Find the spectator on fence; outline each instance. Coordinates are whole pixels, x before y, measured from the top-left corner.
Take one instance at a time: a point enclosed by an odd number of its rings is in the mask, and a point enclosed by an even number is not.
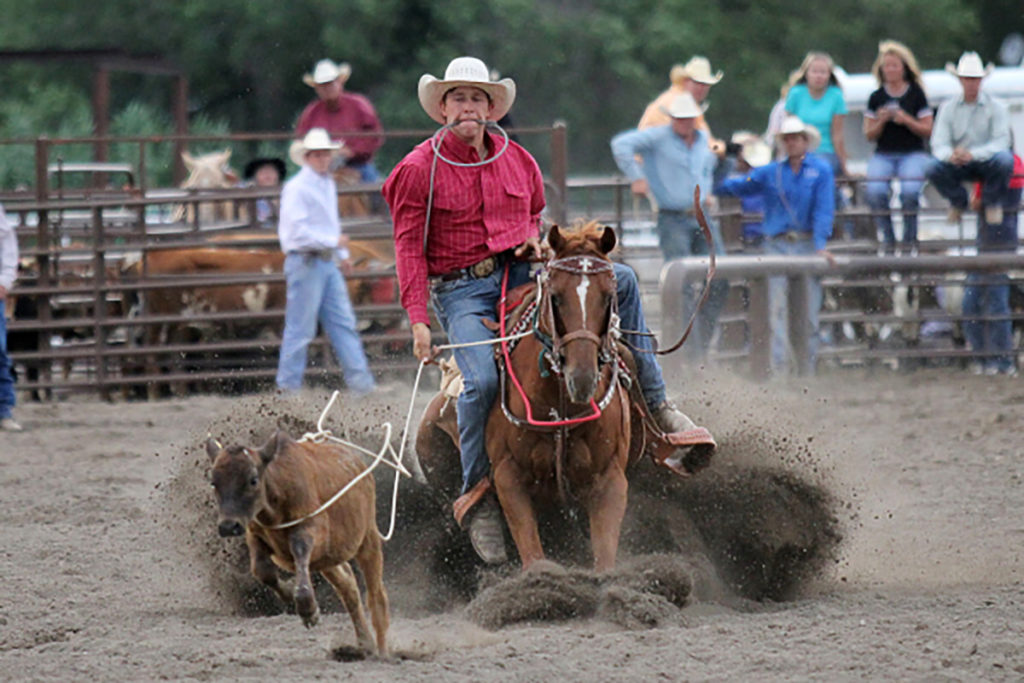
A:
[[[913,54],[907,47],[897,41],[882,41],[872,70],[880,85],[869,97],[864,117],[864,135],[877,146],[868,163],[866,191],[868,204],[873,209],[876,228],[881,232],[886,253],[895,253],[895,237],[890,210],[890,180],[898,177],[900,185],[900,201],[903,219],[902,244],[908,254],[917,248],[917,211],[926,168],[930,159],[925,147],[932,131],[933,113],[928,104],[919,67]]]
[[[764,142],[761,137],[751,132],[741,131],[734,133],[730,141],[731,145],[738,148],[730,171],[726,174],[724,178],[744,178],[755,168],[763,166],[772,161],[772,151],[769,145]],[[742,214],[741,219],[741,238],[745,251],[760,251],[763,240],[762,221],[764,210],[764,198],[759,194],[739,196]]]
[[[453,345],[492,340],[496,334],[483,323],[494,314],[507,264],[508,289],[529,280],[529,258],[544,255],[539,232],[541,213],[545,205],[543,180],[537,163],[525,149],[489,130],[483,122],[500,119],[514,103],[516,88],[511,78],[493,82],[483,61],[472,57],[458,57],[448,64],[442,80],[425,73],[418,82],[419,101],[425,112],[445,129],[417,146],[394,168],[382,189],[394,219],[397,270],[402,302],[411,322],[414,354],[423,361],[433,356],[428,300]],[[500,509],[494,496],[486,493],[488,462],[484,440],[487,417],[498,392],[498,373],[490,345],[457,347],[454,354],[465,384],[456,406],[463,476],[463,494],[454,506],[478,554],[487,562],[501,562],[505,555]],[[653,354],[637,353],[638,382],[656,423],[667,432],[692,430],[693,423],[666,400],[664,379]],[[614,264],[622,329],[646,330],[636,275],[627,265]],[[650,350],[650,340],[630,335],[630,342]]]
[[[830,163],[811,152],[820,141],[820,135],[814,127],[791,115],[783,123],[778,134],[787,153],[787,160],[772,162],[752,170],[744,177],[725,180],[718,188],[719,193],[741,196],[761,195],[764,202],[764,220],[762,225],[764,253],[778,255],[823,255],[832,263],[834,259],[825,246],[832,233],[834,210],[833,178]],[[788,323],[788,277],[773,277],[769,283],[769,299],[771,332],[771,363],[774,372],[784,372],[792,367]],[[808,350],[807,365],[798,369],[803,374],[812,374],[815,368],[818,342],[818,317],[822,302],[822,290],[819,278],[807,278],[808,288],[807,334]]]
[[[798,116],[802,121],[814,127],[821,136],[821,142],[815,154],[829,163],[834,177],[847,176],[846,164],[847,156],[843,134],[844,117],[848,112],[834,68],[834,62],[827,53],[812,51],[807,54],[800,67],[791,75],[785,108],[787,113]],[[843,188],[837,182],[834,189],[834,202],[837,209],[844,209],[848,204]],[[847,221],[842,225],[847,238],[852,235],[852,222]]]
[[[707,106],[700,106],[688,92],[677,96],[667,111],[672,123],[647,129],[622,132],[611,140],[611,149],[618,167],[632,182],[631,189],[636,194],[652,193],[658,205],[657,228],[660,247],[665,261],[709,253],[709,246],[697,221],[693,201],[695,188],[699,185],[706,212],[713,187],[713,174],[717,161],[707,142],[708,134],[697,127],[697,119]],[[728,292],[728,283],[723,280],[715,280],[705,306],[701,309],[688,347],[693,357],[702,358],[709,349],[717,320]],[[725,254],[724,244],[717,221],[708,219],[716,254]],[[692,304],[696,299],[695,292],[690,298]]]
[[[982,203],[984,221],[993,225],[1003,224],[1003,205],[1014,163],[1010,147],[1010,127],[1006,105],[981,90],[982,81],[993,69],[992,63],[985,67],[977,52],[964,52],[955,68],[950,62],[946,66],[947,71],[958,77],[962,90],[961,96],[949,100],[940,106],[934,125],[931,140],[932,158],[926,170],[926,176],[940,193],[950,201],[949,221],[957,224],[968,207],[968,193],[962,184],[969,179],[983,183]]]
[[[308,346],[316,334],[318,320],[334,348],[348,388],[356,394],[367,394],[376,387],[356,325],[356,318],[345,281],[337,262],[348,269],[348,237],[342,234],[338,210],[337,187],[329,172],[332,156],[339,146],[332,142],[324,129],[314,128],[308,132],[299,145],[293,145],[293,161],[301,165],[301,170],[283,186],[278,232],[281,247],[285,254],[284,271],[286,278],[286,312],[276,383],[283,391],[299,391],[306,366]]]
[[[248,162],[245,166],[243,172],[243,180],[247,186],[262,188],[278,188],[286,175],[286,167],[283,159],[267,157],[258,157]],[[279,203],[277,199],[269,197],[263,197],[255,200],[256,218],[261,225],[278,219]]]
[[[704,105],[712,86],[718,83],[724,75],[721,70],[713,74],[709,60],[702,56],[693,56],[685,66],[677,65],[673,66],[670,72],[671,85],[647,106],[637,126],[639,130],[659,126],[669,125],[672,119],[667,113],[672,103],[678,95],[688,92],[699,105]],[[725,156],[725,143],[713,137],[703,112],[696,118],[696,127],[707,134],[708,144],[720,159]]]
[[[8,296],[13,286],[17,274],[18,256],[18,248],[15,230],[8,220],[2,206],[0,206],[0,431],[21,431],[21,425],[13,419],[12,412],[16,402],[12,364],[7,351],[7,337],[6,324]]]
[[[1018,370],[1015,365],[1012,321],[1010,314],[1010,281],[1008,273],[968,273],[962,306],[964,335],[971,350],[985,355],[973,359],[968,366],[973,374],[1017,376]],[[1003,199],[1003,219],[1001,223],[980,222],[976,242],[979,253],[1016,252],[1019,243],[1018,216],[1024,181],[1024,162],[1019,155],[1014,155],[1014,171]],[[983,189],[977,186],[976,200],[980,203]],[[981,320],[972,316],[983,316],[997,319]]]
[[[332,138],[341,143],[336,161],[332,162],[332,172],[338,163],[359,172],[361,182],[376,182],[381,179],[373,161],[373,156],[383,142],[383,137],[378,135],[344,136],[347,132],[380,132],[382,127],[372,103],[363,95],[345,91],[345,85],[352,72],[348,63],[337,64],[328,58],[318,61],[313,71],[304,75],[303,82],[315,90],[317,98],[304,109],[299,118],[293,137],[299,140],[314,128],[325,128]]]

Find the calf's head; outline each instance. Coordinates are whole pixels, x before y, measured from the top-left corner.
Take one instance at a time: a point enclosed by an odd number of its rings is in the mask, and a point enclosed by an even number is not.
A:
[[[241,446],[224,447],[214,438],[209,438],[206,443],[206,451],[212,463],[211,483],[215,493],[219,509],[218,530],[220,536],[225,537],[242,535],[246,527],[264,505],[265,501],[262,480],[266,467],[276,456],[279,450],[288,440],[287,434],[279,431],[263,446],[257,450]]]

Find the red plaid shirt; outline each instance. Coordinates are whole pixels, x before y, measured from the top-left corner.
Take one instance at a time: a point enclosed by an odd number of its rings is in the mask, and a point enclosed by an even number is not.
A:
[[[431,141],[427,140],[415,147],[394,169],[384,184],[382,191],[392,213],[401,301],[412,323],[428,323],[428,278],[470,266],[488,257],[516,246],[539,233],[539,218],[545,204],[542,176],[535,160],[524,148],[510,141],[505,152],[495,162],[475,167],[455,167],[438,158],[435,171],[427,253],[423,249],[425,221],[433,156]],[[476,150],[450,133],[443,138],[441,152],[445,158],[462,163],[480,162]],[[489,152],[500,148],[505,141],[487,133],[486,142]]]
[[[324,101],[317,99],[310,103],[301,114],[294,133],[295,138],[302,138],[312,128],[319,127],[327,130],[332,139],[342,140],[353,153],[352,162],[363,163],[370,160],[383,142],[383,136],[347,137],[343,133],[352,131],[365,132],[374,132],[381,131],[382,127],[374,108],[369,99],[356,93],[343,92],[340,96],[338,106],[334,109]]]

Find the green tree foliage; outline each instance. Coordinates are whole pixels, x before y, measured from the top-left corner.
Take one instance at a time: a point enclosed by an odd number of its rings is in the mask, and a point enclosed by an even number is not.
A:
[[[992,60],[1005,33],[1024,30],[1020,0],[835,0],[812,7],[792,0],[631,0],[483,0],[467,3],[442,3],[435,0],[182,0],[164,3],[134,0],[83,3],[72,0],[0,1],[4,16],[19,18],[0,25],[0,42],[8,49],[117,47],[135,54],[159,54],[182,65],[190,79],[189,107],[193,131],[204,121],[215,129],[238,131],[289,131],[313,93],[300,79],[320,57],[349,61],[354,69],[347,88],[370,95],[388,129],[434,129],[420,108],[414,91],[424,71],[440,76],[451,57],[472,53],[518,82],[519,96],[511,115],[518,126],[548,125],[559,118],[569,123],[572,172],[605,172],[613,169],[607,144],[614,132],[634,126],[647,102],[667,86],[670,66],[702,53],[727,75],[711,92],[708,120],[718,136],[742,128],[761,130],[782,83],[810,49],[826,50],[849,72],[864,71],[873,61],[878,40],[895,37],[912,47],[924,68],[939,68],[965,49],[977,49]],[[57,130],[88,132],[88,94],[92,73],[82,64],[31,65],[17,62],[1,73],[0,137],[54,135]],[[172,86],[166,77],[119,74],[112,79],[113,131],[158,133],[168,128]],[[381,166],[386,169],[415,142],[407,138],[388,143],[380,153]],[[538,135],[522,138],[545,164],[548,144]],[[17,160],[0,160],[0,180],[9,188]],[[155,147],[148,158],[156,178],[163,179],[169,160],[158,166]],[[257,148],[237,149],[234,161],[240,166]],[[269,145],[281,156],[282,146]]]

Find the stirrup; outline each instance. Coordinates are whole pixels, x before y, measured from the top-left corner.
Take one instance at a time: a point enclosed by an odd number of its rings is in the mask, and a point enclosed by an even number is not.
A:
[[[664,467],[681,477],[688,477],[707,467],[718,446],[711,434],[705,427],[697,427],[681,432],[666,433],[653,442],[652,457],[657,465]]]

